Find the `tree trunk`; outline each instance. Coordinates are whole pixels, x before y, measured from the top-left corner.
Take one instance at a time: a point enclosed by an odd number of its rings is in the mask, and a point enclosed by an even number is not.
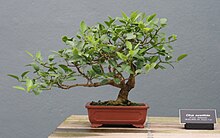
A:
[[[119,93],[116,101],[121,102],[127,101],[128,100],[129,90],[126,88],[122,88]]]
[[[127,82],[121,89],[119,92],[118,96],[116,100],[118,102],[123,102],[128,101],[128,97],[130,90],[134,88],[135,86],[135,77],[132,73],[129,77],[128,81]]]

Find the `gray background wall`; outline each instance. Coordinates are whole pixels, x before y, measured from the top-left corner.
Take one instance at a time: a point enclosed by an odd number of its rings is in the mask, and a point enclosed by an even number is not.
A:
[[[31,0],[0,0],[0,6],[0,89],[0,138],[40,138],[47,137],[56,127],[65,118],[72,114],[87,114],[84,106],[86,102],[93,100],[102,100],[113,99],[117,96],[118,89],[113,89],[110,87],[104,87],[95,89],[77,88],[66,91],[56,89],[42,93],[40,96],[36,96],[12,89],[12,85],[17,85],[16,81],[6,76],[9,73],[18,74],[25,70],[23,66],[32,60],[25,54],[25,50],[34,52],[41,50],[44,55],[48,55],[50,50],[56,50],[64,46],[61,40],[61,35],[66,35],[73,36],[78,30],[79,24],[81,20],[85,20],[87,24],[92,25],[107,18],[108,15],[115,17],[120,15],[121,9],[127,13],[133,10],[137,10],[145,12],[149,14],[157,13],[159,17],[167,17],[169,21],[169,25],[166,32],[170,34],[175,32],[178,36],[178,41],[174,44],[175,48],[176,54],[185,53],[190,54],[185,60],[176,65],[175,69],[170,68],[165,71],[153,71],[147,76],[139,77],[137,81],[137,87],[131,92],[130,99],[134,101],[145,102],[150,105],[149,116],[178,116],[178,108],[215,108],[220,114],[220,95],[219,91],[220,87],[220,66],[219,58],[220,48],[219,44],[220,36],[220,1],[218,0],[159,0],[61,0],[39,0],[35,1]]]

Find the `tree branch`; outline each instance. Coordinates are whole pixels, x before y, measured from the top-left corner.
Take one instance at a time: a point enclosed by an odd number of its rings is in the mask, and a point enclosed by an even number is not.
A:
[[[87,79],[88,83],[87,81],[87,85],[90,81],[91,83],[91,78],[90,78],[84,73],[80,70],[80,66],[79,68],[76,64],[73,63],[75,66],[77,70],[83,77]]]
[[[162,42],[164,43],[160,42],[152,46],[145,50],[147,51],[151,50],[153,48],[158,45],[161,45],[170,43],[175,41],[177,40],[170,40],[172,41]],[[158,52],[154,53],[146,52],[148,54],[156,54]]]
[[[134,74],[130,74],[130,75],[126,84],[127,89],[130,90],[134,88],[135,86],[135,78]]]
[[[111,67],[109,64],[108,69],[110,73],[112,72]]]
[[[57,82],[58,87],[64,89],[70,89],[70,88],[82,86],[83,87],[97,87],[107,85],[111,85],[118,88],[119,88],[123,87],[119,84],[114,83],[114,81],[113,80],[109,80],[107,83],[103,83],[99,82],[87,84],[77,84],[69,85],[63,84],[59,82]]]
[[[154,38],[162,28],[163,27],[159,27],[158,30],[157,29],[154,35],[155,36],[152,36],[150,40],[147,42],[145,43],[148,44],[154,39]],[[144,42],[143,44],[145,44]]]

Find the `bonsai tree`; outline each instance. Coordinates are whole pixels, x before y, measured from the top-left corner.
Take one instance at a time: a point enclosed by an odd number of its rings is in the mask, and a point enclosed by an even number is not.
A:
[[[113,87],[119,88],[119,93],[116,100],[106,102],[117,105],[128,102],[128,96],[130,91],[135,87],[136,81],[136,77],[143,74],[147,74],[151,69],[166,69],[166,65],[173,67],[173,63],[176,63],[188,55],[184,54],[180,55],[177,59],[173,60],[172,52],[173,52],[172,42],[176,41],[177,37],[175,34],[168,36],[161,30],[167,26],[167,18],[157,18],[155,13],[148,16],[144,13],[134,11],[129,16],[122,12],[122,17],[118,17],[114,18],[110,17],[103,23],[98,23],[93,26],[87,26],[83,20],[80,24],[80,32],[74,37],[63,36],[62,40],[68,47],[53,52],[47,59],[43,59],[41,52],[38,52],[34,55],[27,51],[25,52],[33,58],[33,62],[26,66],[31,66],[32,70],[26,71],[19,76],[10,74],[8,75],[18,80],[23,85],[19,86],[14,86],[14,88],[25,91],[35,93],[36,95],[40,94],[43,90],[51,90],[51,88],[56,87],[63,89],[68,89],[76,87],[97,87],[109,85]]]

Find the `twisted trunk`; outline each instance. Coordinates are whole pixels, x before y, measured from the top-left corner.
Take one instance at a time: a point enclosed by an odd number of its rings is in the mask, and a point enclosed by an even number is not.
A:
[[[125,89],[127,88],[122,88],[119,92],[118,96],[116,100],[116,101],[120,102],[127,101],[128,100],[129,90]]]
[[[134,88],[135,84],[135,77],[132,73],[129,77],[128,81],[126,82],[128,83],[125,83],[119,92],[118,96],[116,100],[117,102],[121,102],[128,101],[128,97],[130,90]]]

